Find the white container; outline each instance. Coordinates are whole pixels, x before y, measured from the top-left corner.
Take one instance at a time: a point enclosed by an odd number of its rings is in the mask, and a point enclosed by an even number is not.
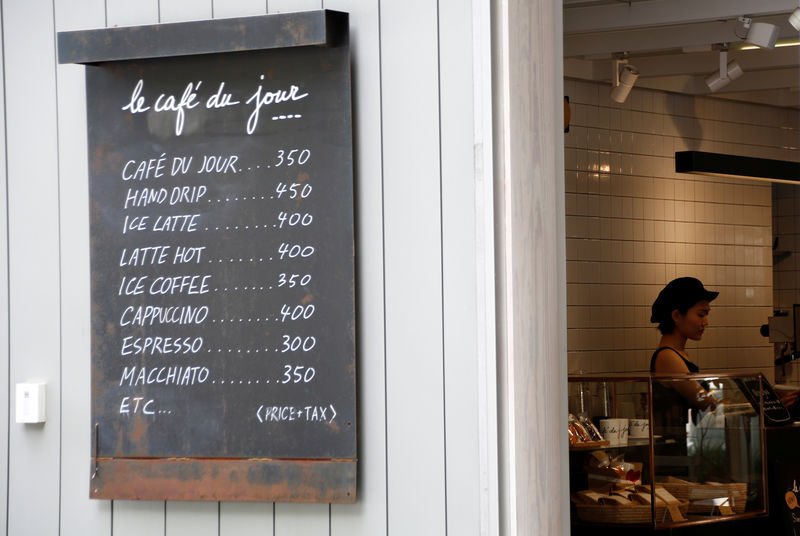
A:
[[[16,423],[45,423],[46,391],[46,384],[41,381],[36,383],[20,383],[16,384]]]
[[[629,424],[629,435],[628,437],[632,439],[635,438],[639,439],[644,438],[646,439],[649,438],[650,427],[650,423],[648,419],[630,419]]]
[[[609,441],[609,445],[612,446],[627,445],[629,430],[629,420],[620,418],[612,418],[608,419],[603,419],[599,421],[599,429],[604,438]]]

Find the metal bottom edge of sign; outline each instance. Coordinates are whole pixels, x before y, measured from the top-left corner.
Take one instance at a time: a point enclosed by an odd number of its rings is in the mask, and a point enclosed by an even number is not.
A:
[[[356,499],[357,459],[319,460],[162,458],[148,459],[120,458],[100,458],[92,461],[92,472],[94,476],[90,481],[90,499],[136,500],[238,501],[265,502],[353,503]]]

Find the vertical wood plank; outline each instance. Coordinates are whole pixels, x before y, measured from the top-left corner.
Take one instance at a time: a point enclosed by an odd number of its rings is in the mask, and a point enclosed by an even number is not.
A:
[[[218,502],[196,502],[168,501],[167,504],[165,536],[218,536],[219,523]]]
[[[6,128],[0,132],[0,198],[0,342],[0,399],[2,406],[0,413],[0,429],[9,430],[9,418],[10,414],[9,393],[9,325],[10,313],[9,288],[8,226],[9,220],[7,190],[8,185],[7,168],[7,151]],[[4,483],[0,488],[0,520],[8,520],[8,463],[0,463],[0,482]],[[4,54],[0,54],[0,97],[3,103],[7,102],[5,91],[5,64]],[[9,440],[7,436],[4,441],[0,441],[0,459],[9,460]],[[0,109],[0,120],[5,126],[6,122],[6,108],[5,103]],[[0,25],[5,26],[5,18],[0,9]]]
[[[213,0],[159,0],[160,18],[160,22],[164,23],[212,19],[212,14]]]
[[[61,446],[61,533],[66,534],[98,535],[111,533],[111,506],[109,501],[91,501],[88,496],[91,451],[90,418],[90,334],[89,317],[90,273],[89,258],[87,138],[86,121],[85,68],[77,65],[57,65],[58,109],[58,128],[61,261],[62,393],[61,407],[62,423]],[[105,23],[105,7],[102,0],[56,0],[55,5],[56,31],[64,31],[103,27]]]
[[[358,382],[359,486],[357,503],[353,505],[331,505],[331,532],[332,536],[378,536],[386,534],[386,493],[385,390],[383,300],[383,230],[381,149],[380,57],[378,0],[326,0],[326,8],[350,13],[350,38],[353,78],[353,110],[357,221],[356,240],[358,318],[357,343],[359,359],[357,373]]]
[[[7,527],[9,534],[57,534],[59,529],[60,342],[59,317],[59,219],[54,30],[52,3],[45,0],[3,4],[6,102],[14,104],[6,109],[6,129],[14,134],[7,139],[9,253],[10,370],[11,402],[10,415],[14,415],[13,387],[17,382],[44,381],[47,385],[47,423],[34,425],[9,423],[9,487]]]
[[[220,503],[220,527],[219,536],[273,536],[273,503]]]
[[[107,27],[122,26],[131,26],[147,24],[154,24],[159,22],[159,5],[158,0],[138,0],[134,1],[126,0],[106,0],[107,22]]]
[[[440,90],[441,115],[443,300],[444,320],[445,444],[448,534],[477,535],[480,529],[480,498],[481,494],[478,416],[479,412],[478,388],[479,383],[478,334],[478,275],[483,266],[476,249],[477,226],[476,217],[476,188],[479,183],[474,164],[473,36],[472,13],[461,0],[441,0],[439,4]]]
[[[388,534],[446,534],[443,399],[442,278],[440,190],[437,5],[423,0],[381,4],[381,46],[383,113],[386,333]]]
[[[164,501],[113,501],[112,512],[112,528],[114,536],[165,536],[165,517],[166,507]],[[154,24],[159,22],[159,11],[158,0],[139,0],[132,2],[125,0],[106,0],[107,18],[108,27],[148,24]]]
[[[280,503],[276,503],[274,536],[328,536],[330,532],[330,506],[326,504]]]
[[[214,0],[213,7],[213,14],[214,18],[223,18],[247,16],[262,15],[266,13],[267,0]]]
[[[166,506],[166,525],[165,536],[216,536],[218,532],[219,520],[219,503],[198,501],[197,502],[167,501]]]
[[[318,10],[323,8],[323,4],[322,0],[268,0],[268,7],[269,13],[282,13],[298,11]]]
[[[476,283],[476,349],[478,365],[477,404],[479,471],[479,534],[494,536],[500,534],[499,517],[500,501],[498,455],[498,412],[496,282],[495,214],[494,209],[496,194],[494,189],[493,118],[493,48],[492,27],[493,5],[481,0],[472,0],[473,56],[473,113],[475,188],[475,247],[478,260]]]
[[[113,501],[112,532],[113,536],[165,536],[165,501]]]

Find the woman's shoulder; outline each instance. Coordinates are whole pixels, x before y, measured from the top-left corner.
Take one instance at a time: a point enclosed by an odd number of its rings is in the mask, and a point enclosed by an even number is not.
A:
[[[651,360],[651,372],[672,372],[681,373],[692,372],[687,361],[677,349],[667,346],[661,346],[654,353]]]
[[[661,346],[654,351],[653,357],[657,357],[663,353],[670,353],[678,357],[682,357],[681,356],[680,352],[674,348],[670,346]]]

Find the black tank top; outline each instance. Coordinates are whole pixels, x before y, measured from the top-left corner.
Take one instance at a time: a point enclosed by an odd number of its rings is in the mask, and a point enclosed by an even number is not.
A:
[[[655,372],[655,367],[656,359],[658,355],[662,350],[669,349],[673,351],[682,359],[684,363],[687,367],[690,373],[699,373],[699,367],[695,364],[688,360],[683,357],[680,352],[673,348],[668,346],[658,348],[651,356],[650,369],[651,374]]]
[[[661,382],[656,380],[653,384],[653,403],[654,417],[653,430],[655,434],[678,439],[685,449],[686,425],[691,405],[686,399],[671,387],[669,381]],[[662,350],[670,349],[680,356],[690,373],[698,373],[700,369],[697,365],[686,359],[674,348],[666,346],[656,349],[651,358],[650,373],[655,372],[655,365],[657,356]]]

